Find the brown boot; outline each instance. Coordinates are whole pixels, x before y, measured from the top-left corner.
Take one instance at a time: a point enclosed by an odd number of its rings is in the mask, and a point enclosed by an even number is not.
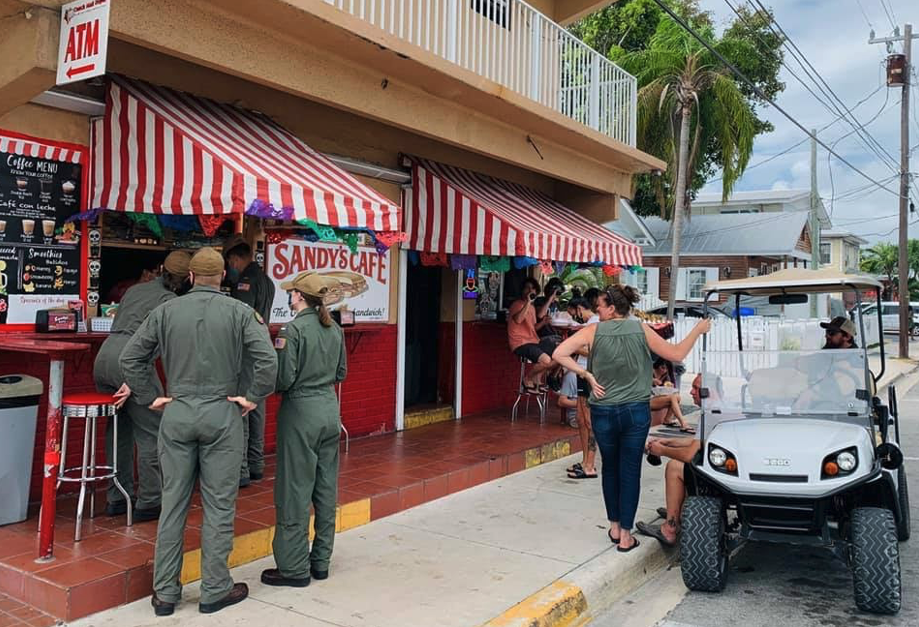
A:
[[[288,587],[307,587],[311,580],[309,576],[302,578],[295,578],[283,576],[278,569],[268,569],[262,572],[260,578],[262,583],[269,586]]]
[[[214,602],[208,603],[199,603],[199,612],[205,614],[210,614],[221,610],[227,607],[238,603],[246,599],[248,595],[248,586],[244,583],[236,583],[228,594],[224,598]]]

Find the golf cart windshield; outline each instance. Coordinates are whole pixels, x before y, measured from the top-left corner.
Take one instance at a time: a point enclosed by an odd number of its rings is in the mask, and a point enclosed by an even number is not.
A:
[[[866,392],[866,364],[864,351],[859,349],[840,349],[836,350],[743,352],[739,351],[707,351],[704,356],[702,379],[704,411],[707,425],[735,419],[791,416],[830,419],[849,419],[867,416],[869,407]]]

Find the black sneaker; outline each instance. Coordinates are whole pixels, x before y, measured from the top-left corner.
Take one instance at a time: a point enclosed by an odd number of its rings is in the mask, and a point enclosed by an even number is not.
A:
[[[264,478],[264,473],[262,472],[256,472],[250,471],[250,477],[251,481],[260,481]]]
[[[251,483],[251,479],[247,477],[248,478],[240,478],[239,481],[239,487],[240,489],[249,487]]]

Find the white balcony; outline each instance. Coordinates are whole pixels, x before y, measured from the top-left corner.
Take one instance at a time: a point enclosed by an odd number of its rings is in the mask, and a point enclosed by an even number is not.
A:
[[[324,0],[330,4],[395,36],[550,108],[618,141],[633,147],[636,143],[637,85],[634,77],[586,45],[522,0]]]

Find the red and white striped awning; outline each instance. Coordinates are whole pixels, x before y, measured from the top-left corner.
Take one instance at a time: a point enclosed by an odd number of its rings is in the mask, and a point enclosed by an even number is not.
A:
[[[291,209],[295,220],[308,219],[323,225],[387,231],[400,231],[400,207],[365,185],[264,115],[161,87],[115,76],[110,83],[105,116],[93,127],[91,207],[122,211],[170,214],[222,214],[246,212],[255,202],[270,203],[276,210]]]
[[[35,139],[27,139],[14,135],[10,135],[0,132],[0,152],[17,155],[70,163],[79,164],[82,159],[82,151],[64,147],[47,144]]]
[[[405,231],[408,237],[408,248],[425,252],[501,256],[521,256],[544,260],[591,263],[596,262],[626,266],[641,265],[642,259],[640,247],[567,208],[543,193],[524,186],[444,164],[413,158],[413,191],[411,207],[406,207]]]

